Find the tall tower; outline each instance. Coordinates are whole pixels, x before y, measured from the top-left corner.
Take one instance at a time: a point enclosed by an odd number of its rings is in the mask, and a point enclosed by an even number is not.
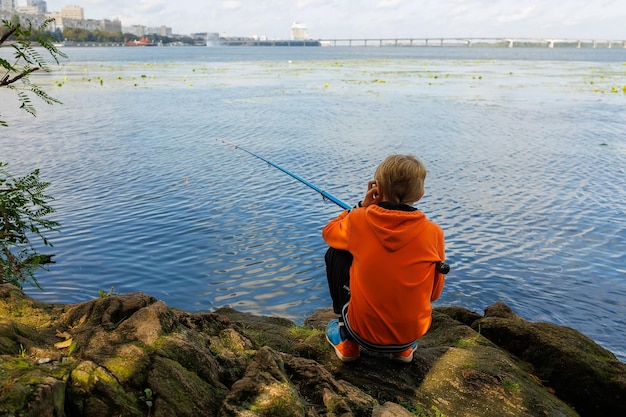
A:
[[[299,22],[293,22],[291,29],[291,39],[294,40],[307,40],[311,38],[308,34],[307,28],[306,24]]]

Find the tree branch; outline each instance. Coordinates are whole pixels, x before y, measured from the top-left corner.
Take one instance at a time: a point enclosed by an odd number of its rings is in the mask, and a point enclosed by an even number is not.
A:
[[[30,74],[31,73],[40,69],[39,67],[33,67],[23,72],[11,79],[9,78],[9,74],[5,75],[5,76],[0,82],[0,87],[6,86],[11,84]]]
[[[0,38],[0,45],[4,43],[9,37],[19,29],[20,25],[21,24],[17,24],[16,26],[9,30],[4,31],[4,32]]]

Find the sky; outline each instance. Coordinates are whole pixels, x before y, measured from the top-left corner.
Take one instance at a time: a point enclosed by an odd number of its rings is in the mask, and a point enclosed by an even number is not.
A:
[[[120,19],[123,25],[168,26],[178,35],[199,32],[212,32],[230,36],[264,36],[275,39],[289,39],[292,23],[296,21],[306,24],[311,39],[464,37],[473,38],[569,38],[626,40],[626,1],[622,0],[131,0],[47,0],[48,11],[58,11],[69,4],[83,7],[86,19]],[[18,4],[25,4],[27,0],[19,0]]]

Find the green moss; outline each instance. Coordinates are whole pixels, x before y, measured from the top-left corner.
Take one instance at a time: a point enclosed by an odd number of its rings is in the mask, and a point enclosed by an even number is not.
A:
[[[264,386],[260,392],[253,393],[249,391],[245,392],[241,392],[241,396],[236,400],[242,409],[251,411],[257,415],[264,417],[287,417],[305,415],[305,405],[298,395],[296,388],[287,382],[277,382]]]
[[[295,402],[291,399],[282,397],[274,397],[269,403],[262,406],[252,405],[249,410],[255,412],[264,417],[291,417],[299,414],[304,415],[304,405],[299,402]]]
[[[0,354],[7,354],[18,353],[20,348],[19,347],[17,342],[10,337],[6,336],[0,335]]]
[[[119,381],[126,381],[130,380],[133,375],[136,371],[135,367],[126,358],[118,357],[107,359],[104,365]],[[104,382],[111,382],[112,376]]]
[[[50,309],[47,305],[27,298],[23,296],[11,293],[11,296],[4,302],[0,303],[0,317],[7,318],[12,318],[19,319],[19,322],[29,326],[38,327],[48,324],[51,320],[51,317],[48,313]]]
[[[403,401],[398,404],[400,405],[412,414],[422,417],[426,417],[427,415],[423,408],[421,406],[405,401]]]
[[[18,357],[16,358],[11,357],[7,358],[4,358],[2,363],[4,368],[6,368],[9,372],[18,371],[22,371],[34,368],[34,365],[31,360],[27,358]]]
[[[520,390],[520,385],[517,383],[513,381],[509,380],[503,380],[502,383],[503,388],[507,389],[509,391],[515,392],[519,392]]]
[[[2,393],[2,406],[0,410],[3,414],[1,415],[20,415],[28,406],[31,391],[29,387],[24,386],[20,384],[13,384],[8,387],[1,389]]]
[[[0,415],[21,415],[27,408],[29,403],[32,399],[33,391],[34,387],[38,386],[49,376],[61,381],[66,381],[69,375],[70,367],[63,365],[37,365],[27,358],[11,357],[0,357],[0,390],[1,396]]]
[[[288,330],[289,334],[296,338],[301,339],[306,339],[312,336],[322,333],[322,330],[318,329],[308,326],[294,326]]]
[[[475,346],[478,344],[477,337],[476,335],[475,337],[467,338],[460,338],[454,345],[454,347],[461,348],[466,348]]]

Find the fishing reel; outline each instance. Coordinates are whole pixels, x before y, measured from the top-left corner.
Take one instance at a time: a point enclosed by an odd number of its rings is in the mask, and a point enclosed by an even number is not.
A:
[[[440,273],[445,275],[449,273],[450,269],[450,265],[444,262],[438,262],[436,265],[437,271]]]

